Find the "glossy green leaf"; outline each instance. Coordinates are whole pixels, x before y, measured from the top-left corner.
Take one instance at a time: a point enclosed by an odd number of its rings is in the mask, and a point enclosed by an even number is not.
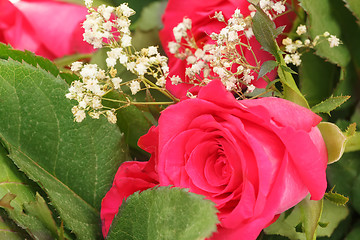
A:
[[[347,142],[345,148],[345,152],[349,152],[358,151],[360,150],[360,132],[357,132],[353,135],[355,136],[350,137]]]
[[[11,46],[0,43],[0,59],[5,59],[3,60],[12,59],[21,63],[23,61],[28,63],[35,67],[39,66],[52,74],[52,75],[57,76],[59,73],[59,71],[55,65],[48,59],[38,56],[37,56],[33,53],[29,51],[22,51],[14,49]]]
[[[286,212],[280,215],[279,219],[274,223],[265,229],[263,230],[267,234],[278,234],[286,237],[292,240],[308,240],[305,231],[305,225],[304,220],[303,206],[298,205],[294,207],[290,214],[286,214]],[[331,236],[338,225],[343,220],[348,216],[349,212],[348,208],[343,206],[339,206],[330,202],[329,200],[323,200],[323,210],[319,222],[318,226],[314,225],[316,228],[316,236],[319,237]]]
[[[88,119],[82,123],[74,123],[71,111],[72,104],[64,96],[67,91],[68,87],[64,80],[58,78],[46,71],[28,64],[9,60],[0,60],[0,94],[2,98],[0,102],[0,118],[2,122],[0,126],[0,136],[10,152],[10,157],[23,172],[30,178],[41,185],[48,195],[52,203],[58,211],[66,226],[74,232],[81,239],[87,239],[98,238],[101,234],[99,223],[99,210],[101,200],[111,185],[117,168],[126,156],[126,150],[121,141],[122,135],[116,126],[109,124],[106,119],[94,120]]]
[[[124,240],[132,239],[151,240],[166,240],[170,239],[183,240],[191,240],[204,239],[210,236],[216,229],[216,225],[218,221],[216,213],[217,211],[213,202],[205,200],[203,196],[188,192],[184,189],[164,187],[157,187],[142,192],[131,195],[126,202],[122,204],[117,215],[114,219],[108,235],[107,240],[121,239]]]
[[[330,112],[341,106],[344,103],[351,97],[349,96],[339,96],[333,97],[333,96],[312,107],[311,110],[316,113],[326,113],[330,115]]]
[[[348,7],[357,19],[359,22],[360,18],[360,1],[356,0],[342,0],[346,3],[346,7]]]
[[[253,18],[253,24],[252,28],[255,36],[257,40],[261,45],[264,50],[272,54],[279,63],[280,61],[279,52],[278,54],[279,49],[275,40],[277,36],[281,33],[281,29],[283,30],[283,28],[282,28],[276,29],[275,23],[269,19],[269,18],[266,14],[259,6],[255,5],[254,5],[257,10],[256,13]]]
[[[344,220],[349,214],[349,209],[345,206],[340,206],[335,204],[330,201],[325,199],[323,202],[323,208],[321,218],[319,222],[320,222],[326,225],[326,227],[320,227],[322,226],[317,227],[317,230],[316,235],[319,237],[325,236],[330,237],[333,233],[340,222]]]
[[[301,5],[308,14],[308,26],[310,35],[314,39],[318,35],[322,35],[327,32],[338,37],[341,37],[341,29],[340,25],[336,20],[333,15],[333,10],[336,11],[336,10],[331,8],[330,0],[319,0],[315,1],[311,0],[300,0]],[[350,53],[345,45],[341,45],[337,47],[330,48],[328,41],[323,41],[316,46],[316,54],[328,60],[333,63],[338,65],[344,67],[349,63],[350,59]]]
[[[360,175],[358,171],[358,175],[355,179],[353,183],[353,185],[351,185],[352,191],[352,196],[351,194],[352,200],[352,202],[353,206],[358,213],[360,213],[360,191],[359,187],[360,181]]]
[[[266,14],[258,5],[254,5],[257,10],[253,18],[253,31],[256,38],[261,45],[264,50],[272,54],[280,66],[277,71],[284,90],[284,98],[304,107],[309,108],[307,101],[299,90],[281,54],[279,48],[275,39],[281,33],[284,28],[280,27],[276,29],[275,23],[269,19],[269,18]]]
[[[334,163],[335,162],[339,160],[344,152],[347,138],[339,128],[335,124],[328,122],[321,122],[318,126],[326,145],[328,153],[328,164]]]
[[[315,240],[316,238],[316,231],[318,227],[318,224],[320,221],[321,216],[323,208],[323,200],[315,201],[311,200],[307,196],[299,205],[302,213],[303,219],[303,225],[306,237],[307,240]]]
[[[30,236],[35,239],[50,238],[54,237],[44,224],[40,221],[34,216],[25,212],[24,204],[31,202],[35,200],[35,193],[29,184],[29,180],[25,178],[22,172],[19,171],[10,159],[6,156],[7,154],[4,148],[0,145],[0,198],[2,198],[8,194],[12,195],[15,199],[8,199],[12,201],[10,201],[11,209],[7,206],[0,204],[0,207],[2,207],[6,210],[7,216],[13,220],[20,228],[26,229]]]
[[[278,65],[279,64],[275,61],[270,60],[265,62],[261,65],[261,67],[258,75],[258,79],[263,77],[264,76],[268,73],[275,69]]]
[[[14,209],[11,205],[11,201],[16,198],[16,195],[11,193],[6,193],[0,200],[0,207],[2,207],[2,208],[11,210]]]
[[[144,0],[138,1],[140,0],[130,0],[124,1],[126,0],[111,0],[115,6],[117,6],[123,3],[128,3],[129,7],[135,10],[136,12],[137,13],[133,16],[131,18],[132,21],[136,21],[140,16],[140,14],[143,8],[147,6],[151,3],[158,0]]]
[[[349,200],[349,198],[342,195],[338,193],[334,192],[333,193],[333,189],[330,191],[325,193],[324,197],[328,200],[335,204],[340,205],[345,205]]]
[[[47,204],[40,194],[36,193],[35,201],[27,203],[24,204],[24,209],[28,215],[34,216],[35,217],[51,232],[54,237],[55,235],[58,239],[59,238],[59,234],[58,229],[52,214]]]
[[[346,240],[358,240],[358,239],[360,235],[360,222],[358,221],[355,225],[354,227],[349,233],[346,237]]]
[[[301,92],[302,92],[311,106],[312,106],[331,96],[334,90],[335,84],[339,79],[339,75],[337,70],[337,66],[328,62],[321,58],[311,52],[306,52],[301,56],[302,60],[302,63],[299,68],[299,83]]]
[[[153,29],[161,29],[163,25],[162,22],[161,17],[166,7],[167,2],[163,1],[156,1],[151,3],[147,6],[143,8],[139,18],[136,22],[135,24],[137,29],[141,30],[142,31],[149,31]]]
[[[360,152],[358,151],[356,152],[344,153],[340,161],[336,162],[332,164],[327,166],[327,175],[328,181],[331,186],[336,186],[336,191],[341,194],[349,197],[351,204],[354,204],[353,189],[358,189],[358,186],[354,184],[356,179],[360,173]]]
[[[23,240],[24,238],[17,230],[16,226],[14,224],[7,221],[5,221],[5,219],[0,216],[0,239],[9,240]]]
[[[336,20],[340,25],[342,33],[341,38],[344,45],[346,45],[350,52],[355,67],[359,72],[360,64],[360,52],[359,43],[358,39],[360,39],[360,33],[359,20],[355,17],[353,12],[347,8],[348,4],[344,4],[344,0],[338,0],[334,1],[330,1],[333,10],[332,12]],[[359,0],[351,0],[352,4],[356,1],[359,5]]]

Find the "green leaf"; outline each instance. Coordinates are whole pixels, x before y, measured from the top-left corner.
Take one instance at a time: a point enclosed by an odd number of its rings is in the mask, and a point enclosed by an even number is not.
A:
[[[292,69],[285,65],[280,65],[281,68],[286,72],[293,74],[297,74],[298,73],[292,70]]]
[[[300,206],[303,218],[304,227],[306,238],[308,240],[312,240],[316,239],[316,232],[321,216],[323,208],[323,200],[315,201],[309,199],[311,198],[307,197],[299,204]]]
[[[276,37],[280,34],[283,29],[283,28],[276,29],[275,23],[269,19],[269,18],[266,14],[258,5],[254,5],[257,10],[256,13],[253,18],[253,24],[252,28],[255,36],[257,40],[261,45],[264,50],[272,54],[279,63],[280,61],[279,52],[278,54],[279,49],[276,42]]]
[[[360,181],[360,175],[358,171],[358,174],[353,183],[351,186],[352,187],[351,191],[352,189],[352,204],[354,208],[357,212],[358,213],[360,213],[360,191],[359,187]],[[358,158],[357,160],[359,160]]]
[[[323,35],[326,31],[333,35],[336,35],[337,37],[341,37],[341,28],[339,24],[334,17],[332,11],[337,9],[332,9],[330,2],[333,0],[319,0],[315,1],[311,0],[300,0],[301,5],[308,14],[308,27],[310,35],[314,39],[318,35]],[[344,67],[349,63],[350,59],[350,54],[346,46],[342,45],[338,46],[339,47],[330,48],[328,41],[324,41],[319,43],[316,47],[316,54],[328,60],[333,63],[338,65]]]
[[[21,240],[25,239],[17,230],[15,224],[8,221],[4,221],[6,220],[0,216],[0,239],[9,240]]]
[[[282,213],[277,221],[268,227],[263,230],[267,234],[278,234],[287,237],[292,240],[303,240],[307,239],[305,232],[304,216],[303,209],[303,203],[301,203],[302,206],[299,204],[294,207],[290,214]],[[319,227],[315,226],[317,225],[312,226],[316,228],[316,236],[319,237],[331,236],[334,231],[341,221],[345,219],[348,215],[349,211],[347,207],[341,206],[336,205],[325,199],[323,202],[323,209],[320,220],[318,222]],[[297,228],[301,225],[301,229]],[[313,223],[316,224],[316,221]]]
[[[7,209],[11,209],[9,210],[15,209],[10,205],[12,204],[10,204],[12,200],[16,198],[16,195],[11,193],[6,193],[0,200],[0,207]]]
[[[360,150],[360,132],[356,132],[353,136],[350,137],[346,143],[345,150],[345,152],[349,152],[358,151]]]
[[[326,113],[330,115],[330,112],[341,106],[344,103],[351,97],[349,96],[337,96],[335,97],[331,96],[331,97],[312,107],[311,110],[316,113]]]
[[[184,189],[164,187],[157,187],[142,192],[131,195],[121,206],[117,215],[114,219],[108,235],[107,240],[120,239],[125,240],[130,239],[153,240],[165,240],[169,239],[184,240],[190,240],[203,239],[209,237],[216,229],[216,225],[218,222],[215,205],[209,200],[205,200],[203,196],[188,192]]]
[[[0,117],[2,121],[0,127],[0,137],[9,151],[10,157],[20,169],[31,179],[38,183],[45,190],[54,206],[67,227],[73,231],[80,239],[92,239],[101,237],[99,221],[99,210],[101,200],[110,187],[119,164],[126,158],[126,147],[122,146],[121,138],[122,136],[117,127],[108,123],[104,118],[97,120],[88,119],[81,124],[74,123],[71,111],[72,104],[64,96],[69,88],[65,81],[40,68],[35,67],[31,65],[10,60],[0,60]]]
[[[291,74],[292,73],[286,72],[282,67],[278,68],[278,73],[280,80],[283,85],[284,93],[284,98],[306,108],[310,108],[309,107],[308,103],[305,98],[299,90]],[[281,62],[281,64],[285,64],[282,56],[280,56]]]
[[[349,200],[349,198],[342,195],[338,193],[334,192],[333,193],[334,186],[329,192],[325,193],[324,197],[328,200],[335,204],[339,205],[343,205],[344,206]]]
[[[11,47],[11,46],[0,43],[0,59],[9,60],[7,59],[12,59],[21,63],[24,61],[25,62],[32,65],[32,66],[37,67],[38,65],[43,69],[51,73],[52,75],[57,76],[59,73],[59,71],[55,65],[48,59],[38,56],[31,52],[26,50],[24,51],[16,50]]]
[[[140,16],[140,14],[143,8],[147,6],[151,3],[158,0],[141,0],[143,1],[135,0],[126,0],[128,1],[120,0],[112,0],[112,1],[114,4],[114,6],[117,6],[123,3],[127,2],[130,8],[134,9],[136,12],[137,13],[133,16],[131,18],[132,21],[136,21]]]
[[[59,234],[56,223],[55,222],[53,218],[52,213],[48,207],[47,203],[45,201],[41,196],[41,195],[37,193],[35,199],[35,201],[27,203],[24,204],[24,208],[25,210],[28,215],[34,216],[51,232],[54,237],[55,235],[58,239],[59,238]]]
[[[358,239],[360,235],[360,225],[359,220],[355,225],[355,226],[346,237],[346,240],[358,240]]]
[[[347,138],[340,129],[339,127],[332,123],[328,122],[321,122],[318,126],[326,145],[328,153],[328,164],[330,164],[335,162],[339,160],[344,152]]]
[[[258,5],[254,5],[257,10],[253,18],[253,31],[256,38],[261,45],[264,50],[267,51],[273,55],[280,66],[285,66],[278,68],[278,73],[280,80],[283,85],[284,93],[284,98],[304,107],[309,108],[307,101],[299,90],[291,74],[286,66],[284,59],[280,53],[280,50],[275,39],[280,34],[284,27],[274,28],[276,27],[274,22],[270,20],[266,14]],[[253,4],[254,4],[254,1],[249,1]]]
[[[163,14],[167,4],[167,2],[163,1],[156,1],[151,3],[147,6],[142,9],[139,19],[137,20],[135,24],[137,29],[141,30],[142,31],[149,31],[153,29],[161,29],[163,25],[162,22],[161,17]]]
[[[359,22],[360,18],[360,2],[357,0],[342,0],[346,3],[346,7],[348,7],[356,17],[358,20]]]
[[[327,224],[325,227],[318,227],[316,233],[317,237],[331,237],[336,228],[339,224],[342,221],[349,215],[349,211],[347,207],[345,206],[340,206],[332,203],[331,201],[324,199],[323,202],[323,208],[321,218],[319,222]]]
[[[337,192],[343,195],[348,196],[352,205],[356,205],[360,201],[359,197],[354,199],[354,192],[359,191],[359,185],[354,185],[357,179],[360,174],[360,152],[358,151],[356,152],[344,153],[340,161],[336,162],[332,164],[327,166],[327,178],[330,185],[336,186]]]
[[[339,78],[337,69],[336,65],[330,63],[319,57],[311,52],[305,52],[301,57],[302,59],[302,63],[299,68],[299,74],[300,90],[304,95],[311,106],[316,104],[329,97],[333,92],[334,86]]]
[[[37,239],[48,238],[52,238],[53,236],[49,230],[34,216],[25,213],[24,204],[35,200],[35,192],[31,189],[29,180],[25,178],[22,172],[19,172],[17,168],[7,156],[6,157],[7,153],[4,148],[0,144],[0,198],[4,199],[4,196],[11,196],[16,197],[7,203],[12,206],[5,206],[1,204],[0,205],[2,207],[6,210],[7,216],[13,220],[20,228],[26,229],[32,238]]]
[[[265,62],[261,65],[261,67],[258,75],[258,79],[263,77],[264,76],[268,73],[270,72],[278,66],[278,63],[275,61],[270,60]]]

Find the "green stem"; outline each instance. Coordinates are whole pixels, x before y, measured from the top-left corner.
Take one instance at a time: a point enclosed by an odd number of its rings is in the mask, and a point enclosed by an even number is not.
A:
[[[173,104],[174,103],[180,102],[178,101],[180,100],[175,97],[167,90],[163,88],[160,88],[155,84],[151,81],[145,78],[143,80],[148,84],[156,89],[168,97],[172,100],[173,100]]]

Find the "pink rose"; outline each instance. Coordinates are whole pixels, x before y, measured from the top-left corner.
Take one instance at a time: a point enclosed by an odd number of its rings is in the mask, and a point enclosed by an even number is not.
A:
[[[197,98],[184,100],[162,111],[158,126],[150,129],[139,141],[141,147],[153,155],[148,167],[153,166],[161,186],[171,185],[183,188],[188,188],[191,192],[204,195],[215,203],[219,211],[218,216],[220,222],[217,232],[210,238],[231,240],[244,239],[255,239],[263,229],[273,222],[279,214],[295,205],[310,193],[313,200],[318,200],[322,198],[327,187],[325,171],[327,164],[327,150],[319,129],[316,126],[322,119],[309,110],[286,100],[272,97],[252,100],[236,100],[232,94],[226,91],[220,80],[214,80],[200,90]],[[138,163],[130,161],[129,166]],[[112,207],[117,212],[118,205]],[[103,201],[109,201],[109,195]],[[136,180],[136,171],[133,174]],[[115,177],[115,182],[120,180]]]
[[[11,45],[16,49],[33,51],[37,54],[48,58],[53,59],[76,53],[89,53],[94,51],[91,45],[83,41],[81,24],[85,19],[88,10],[83,6],[52,0],[23,0],[13,4],[7,0],[0,0],[0,8],[2,9],[0,13],[0,42],[6,43]]]
[[[212,32],[219,33],[221,29],[225,27],[225,24],[220,22],[216,19],[212,18],[216,12],[222,11],[225,19],[229,19],[237,8],[245,17],[250,14],[249,7],[250,3],[246,0],[199,0],[195,1],[189,0],[169,0],[163,18],[164,27],[160,33],[160,37],[162,44],[169,59],[169,66],[170,70],[169,77],[178,75],[184,82],[189,82],[188,77],[185,76],[185,69],[189,66],[185,60],[181,60],[175,57],[169,50],[168,43],[175,40],[173,29],[186,17],[192,20],[192,32],[199,47],[213,42],[209,36]],[[173,85],[168,78],[166,88],[175,96],[179,98],[185,97],[188,90],[196,94],[199,88],[185,83]],[[250,43],[258,61],[263,62],[275,59],[268,53],[261,49],[261,46],[255,38],[251,36]],[[293,15],[286,14],[275,21],[277,26],[287,26],[285,32],[290,30],[292,25]],[[255,61],[252,52],[245,48],[243,50],[246,58],[251,65],[255,65]],[[256,87],[263,88],[267,85],[263,78],[252,82]],[[272,80],[276,77],[276,70],[266,75]],[[244,36],[242,40],[245,44],[246,40]],[[258,75],[254,74],[256,80]]]

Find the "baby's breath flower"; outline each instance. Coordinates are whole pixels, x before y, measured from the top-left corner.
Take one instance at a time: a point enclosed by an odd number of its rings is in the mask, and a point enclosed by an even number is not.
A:
[[[297,66],[299,66],[301,64],[301,60],[300,56],[302,56],[298,53],[294,53],[296,54],[292,54],[292,63]]]
[[[249,40],[253,35],[254,37],[254,34],[252,28],[248,28],[250,29],[245,30],[245,35]]]
[[[307,29],[305,25],[299,25],[297,28],[296,33],[299,35],[301,35],[307,32]]]
[[[169,41],[168,46],[170,53],[175,54],[177,52],[181,45],[179,43],[175,42],[170,42]]]
[[[114,86],[114,89],[120,89],[120,84],[122,81],[122,79],[118,77],[114,77],[116,78],[112,78],[111,80]]]
[[[255,90],[255,86],[252,84],[248,86],[246,91],[247,93],[251,93]]]
[[[282,40],[282,44],[286,46],[287,45],[288,45],[292,44],[292,39],[288,37]]]
[[[71,71],[77,72],[78,71],[82,68],[83,64],[82,62],[78,61],[74,62],[73,62],[71,66]]]
[[[281,14],[282,13],[286,10],[285,5],[281,2],[276,2],[273,6],[272,4],[272,8],[275,12],[276,11],[277,14]]]
[[[225,21],[224,17],[222,13],[222,11],[218,11],[220,12],[215,12],[214,19],[215,17],[218,21],[223,22]]]
[[[93,3],[93,0],[85,0],[85,5],[87,8],[91,8]]]
[[[147,72],[147,69],[148,67],[146,63],[140,62],[140,63],[136,65],[135,70],[138,74],[142,76],[143,75]]]
[[[148,56],[152,56],[158,54],[158,52],[157,47],[153,46],[150,46],[148,49]]]
[[[260,0],[259,5],[260,3],[260,7],[264,10],[265,10],[273,4],[271,0]]]
[[[182,82],[181,78],[177,75],[176,76],[172,76],[170,79],[171,83],[174,85],[176,85]]]
[[[292,59],[290,54],[286,54],[284,58],[285,63],[288,64],[292,62]]]
[[[116,115],[114,113],[115,110],[113,109],[114,110],[110,110],[106,111],[106,115],[109,122],[115,124],[117,121]]]
[[[72,112],[75,118],[73,119],[77,122],[81,122],[86,118],[86,114],[84,110],[79,109],[78,106],[74,106],[72,109]]]
[[[183,20],[183,23],[186,29],[191,29],[192,27],[192,23],[191,19],[185,17]]]
[[[133,9],[129,8],[127,3],[124,3],[122,4],[116,8],[116,13],[118,16],[118,17],[122,16],[129,17],[135,14],[135,11]]]
[[[128,56],[124,55],[126,54],[121,54],[119,57],[119,62],[124,65],[128,62]]]
[[[134,80],[130,82],[130,86],[129,86],[132,93],[134,95],[141,89],[140,85],[141,84],[137,81]]]
[[[166,83],[166,81],[165,77],[162,77],[158,78],[158,79],[156,83],[156,85],[161,86],[159,87],[164,87]]]
[[[100,113],[96,111],[91,111],[93,112],[89,112],[89,116],[93,118],[94,119],[99,119],[100,117]]]
[[[113,58],[110,57],[106,59],[107,66],[110,67],[114,67],[116,64],[116,60],[117,59]]]
[[[121,39],[121,46],[125,48],[128,47],[132,46],[131,45],[131,43],[132,37],[129,35],[123,35],[123,37]]]
[[[332,48],[339,45],[340,43],[340,38],[339,40],[336,36],[332,35],[328,38],[328,41],[330,45],[331,49]]]

